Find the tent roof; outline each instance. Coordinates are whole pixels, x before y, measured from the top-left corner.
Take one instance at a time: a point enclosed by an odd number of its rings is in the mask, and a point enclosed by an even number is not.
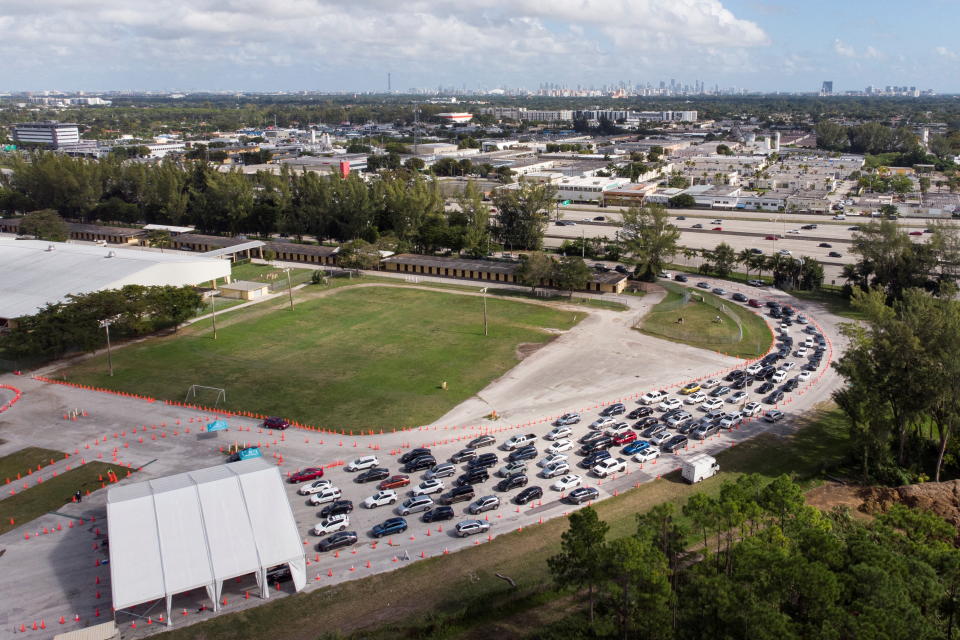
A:
[[[261,458],[247,460],[111,488],[107,500],[111,578],[114,608],[121,609],[302,558],[303,548],[279,470]]]

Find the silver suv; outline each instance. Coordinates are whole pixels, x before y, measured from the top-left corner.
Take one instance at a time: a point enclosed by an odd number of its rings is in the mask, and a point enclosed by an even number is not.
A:
[[[467,511],[472,514],[477,515],[483,512],[499,508],[501,502],[499,496],[489,495],[488,496],[484,496],[476,500],[468,507]]]
[[[428,510],[434,506],[434,501],[430,496],[422,495],[424,496],[419,496],[408,498],[398,507],[398,513],[402,516],[407,516],[413,513],[415,513]]]

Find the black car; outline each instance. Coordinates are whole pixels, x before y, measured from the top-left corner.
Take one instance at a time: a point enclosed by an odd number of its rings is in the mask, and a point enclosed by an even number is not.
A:
[[[729,381],[733,381],[747,374],[744,370],[736,369],[727,374],[724,378],[724,380]]]
[[[325,506],[319,513],[319,518],[325,518],[329,516],[344,514],[348,514],[352,512],[354,508],[353,502],[350,500],[337,500]]]
[[[445,496],[441,496],[440,501],[448,505],[458,502],[472,500],[475,496],[475,491],[472,485],[466,485],[462,486],[457,486],[451,489]]]
[[[614,445],[614,439],[610,436],[604,435],[602,438],[595,441],[582,447],[581,452],[582,455],[588,455],[597,451],[609,449]]]
[[[529,479],[525,474],[518,474],[503,479],[496,484],[495,489],[502,492],[510,491],[517,488],[527,486]]]
[[[775,385],[772,381],[766,381],[757,388],[757,393],[761,394],[765,394],[769,392],[774,389]]]
[[[292,575],[288,564],[282,564],[268,569],[266,576],[268,584],[272,585],[279,582],[284,582],[292,579]]]
[[[785,392],[790,392],[795,390],[799,386],[799,382],[796,378],[792,378],[785,383],[781,389]]]
[[[768,365],[763,367],[757,375],[757,379],[766,379],[773,375],[772,374],[776,372],[777,368],[771,365]]]
[[[761,365],[767,366],[771,365],[776,362],[780,358],[775,354],[771,353],[764,356],[764,357],[761,361]]]
[[[477,457],[477,453],[476,449],[467,447],[457,452],[450,457],[450,462],[456,464],[470,461]]]
[[[486,469],[473,469],[463,474],[456,479],[455,486],[459,487],[476,484],[485,481],[489,479],[489,474]]]
[[[795,310],[792,307],[788,306],[783,306],[782,309],[783,314],[787,316],[792,316],[795,314]]]
[[[618,415],[622,414],[626,412],[626,408],[624,404],[620,403],[616,403],[606,407],[601,411],[599,415],[605,417]]]
[[[529,445],[516,450],[510,453],[507,458],[509,462],[521,461],[534,459],[538,456],[538,452],[535,446]]]
[[[593,431],[586,434],[579,439],[578,442],[583,445],[588,445],[607,436],[601,431]]]
[[[599,450],[588,455],[581,461],[581,465],[586,468],[590,468],[594,466],[600,461],[611,457],[610,451],[605,450]]]
[[[486,453],[478,456],[469,462],[468,465],[468,469],[485,469],[495,465],[500,461],[496,453]]]
[[[720,397],[727,394],[731,391],[731,388],[727,386],[719,386],[710,392],[708,396],[715,398]]]
[[[467,445],[467,447],[476,449],[477,448],[493,445],[496,441],[495,437],[489,434],[485,434],[477,437],[470,441]]]
[[[782,401],[784,397],[784,393],[781,391],[774,391],[765,398],[764,401],[765,403],[773,405],[777,404]]]
[[[780,307],[780,303],[776,301],[768,301],[765,303],[768,308],[778,308]]]
[[[753,378],[752,376],[744,376],[736,381],[731,385],[731,389],[737,390],[741,390],[745,388],[748,384],[748,380],[752,382]]]
[[[783,316],[781,312],[777,309],[770,309],[772,310],[768,313],[770,317],[776,319],[781,319]]]
[[[687,276],[680,274],[674,276],[674,280],[677,282],[682,282],[684,283],[688,281],[688,280]]]
[[[580,504],[597,499],[599,495],[599,491],[595,488],[591,487],[578,487],[569,493],[566,499],[573,504]]]
[[[324,552],[350,546],[356,543],[358,539],[357,533],[353,531],[344,531],[335,533],[320,541],[317,545],[317,550]]]
[[[688,444],[688,437],[684,435],[675,435],[668,441],[661,446],[661,450],[665,453],[672,453]]]
[[[630,412],[627,416],[628,419],[634,420],[648,416],[652,415],[654,411],[652,407],[648,406],[642,406],[637,408]]]
[[[840,252],[832,251],[828,253],[829,258],[830,257],[839,258],[843,256]]]
[[[518,493],[514,498],[514,502],[519,505],[527,504],[533,500],[542,498],[543,494],[542,488],[538,486],[531,486]]]
[[[452,519],[455,515],[452,507],[446,506],[438,506],[423,513],[422,518],[421,516],[422,521],[427,523],[448,520]]]
[[[615,271],[624,275],[630,275],[632,272],[624,266],[619,264],[614,267]]]
[[[419,457],[415,458],[404,465],[403,470],[406,473],[410,473],[428,469],[436,465],[437,463],[436,459],[431,455],[422,455]]]
[[[355,482],[359,483],[363,483],[383,480],[390,476],[390,472],[387,468],[375,467],[357,475],[355,478]]]
[[[732,295],[732,299],[739,302],[746,302],[750,299],[747,296],[741,293],[737,292]]]
[[[822,242],[818,244],[818,247],[825,248],[832,248],[832,244],[826,242]]]
[[[427,448],[415,448],[403,454],[398,460],[399,464],[404,464],[409,462],[421,456],[427,455],[431,455],[431,449]]]
[[[649,427],[658,423],[658,418],[654,416],[648,416],[639,420],[631,427],[635,430],[641,430]]]

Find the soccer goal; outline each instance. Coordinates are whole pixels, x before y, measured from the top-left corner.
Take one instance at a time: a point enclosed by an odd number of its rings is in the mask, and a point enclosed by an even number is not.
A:
[[[190,385],[187,392],[185,402],[192,402],[209,406],[210,399],[214,400],[212,406],[215,408],[219,406],[222,401],[225,405],[226,398],[225,393],[225,389],[215,387],[199,385]]]

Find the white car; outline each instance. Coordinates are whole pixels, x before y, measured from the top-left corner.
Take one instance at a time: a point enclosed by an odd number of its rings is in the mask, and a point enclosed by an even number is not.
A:
[[[666,394],[662,391],[652,391],[645,394],[639,401],[641,404],[648,405],[653,404],[659,402],[665,398]]]
[[[790,327],[790,326],[785,323],[781,323],[779,327],[780,332],[785,334],[789,333]]]
[[[723,224],[723,220],[719,219],[715,219],[711,221],[711,224],[718,225],[719,225]]]
[[[573,474],[568,474],[558,479],[552,486],[553,489],[557,491],[566,491],[577,487],[582,484],[582,479],[579,475]]]
[[[341,490],[333,485],[330,485],[311,495],[309,501],[313,505],[318,505],[333,501],[341,498]]]
[[[780,369],[783,371],[789,371],[796,367],[796,362],[790,361],[782,363]]]
[[[786,378],[788,373],[784,368],[780,368],[782,369],[777,370],[769,380],[775,384],[779,384],[783,382]]]
[[[737,404],[745,400],[748,396],[747,392],[742,391],[738,391],[727,398],[727,402],[733,404]]]
[[[742,423],[743,417],[740,411],[736,411],[725,415],[718,423],[720,428],[729,430]]]
[[[795,357],[799,357],[802,358],[807,356],[808,351],[806,347],[799,347],[794,353]]]
[[[707,395],[700,391],[697,391],[687,396],[684,400],[685,404],[690,404],[692,405],[699,404],[707,399]]]
[[[372,509],[381,506],[395,504],[398,498],[396,491],[392,490],[381,490],[371,496],[367,497],[362,503],[365,508]]]
[[[799,234],[802,232],[798,229],[792,229],[787,231],[788,234]]]
[[[750,364],[746,369],[746,373],[752,375],[756,375],[764,366],[758,363]]]
[[[574,446],[571,440],[565,439],[557,440],[547,447],[545,451],[549,454],[553,455],[572,450]]]
[[[318,479],[320,480],[315,480],[300,486],[297,492],[301,495],[310,495],[318,492],[327,487],[332,485],[332,481],[328,479]]]
[[[812,376],[812,372],[806,371],[802,371],[797,377],[797,378],[799,382],[804,382],[809,380]]]
[[[724,403],[721,398],[710,398],[700,405],[700,409],[705,412],[713,411],[718,410],[722,408]]]
[[[741,413],[746,417],[752,417],[760,413],[762,409],[762,405],[757,402],[750,402],[745,405]]]
[[[780,255],[790,256],[792,255],[791,251],[790,251],[786,249],[781,249],[776,252]]]
[[[440,479],[429,479],[422,482],[411,490],[411,496],[417,496],[426,495],[443,492],[444,484]]]
[[[677,398],[667,398],[658,405],[659,410],[664,412],[679,408],[682,404],[681,400]]]
[[[717,386],[721,382],[715,378],[710,378],[700,383],[701,389],[706,389]]]
[[[356,459],[346,465],[344,469],[351,472],[373,468],[379,466],[379,459],[375,456],[363,456]]]
[[[322,535],[345,530],[349,525],[349,516],[346,514],[336,514],[325,518],[315,525],[312,531],[314,535]]]
[[[616,423],[616,420],[612,417],[600,417],[588,426],[589,428],[595,430],[599,430]]]
[[[622,472],[626,469],[626,463],[624,459],[611,457],[601,461],[592,468],[593,473],[599,477],[604,478],[613,473]]]
[[[660,457],[660,450],[655,447],[650,447],[636,454],[633,458],[634,461],[638,463],[642,463],[653,460]]]
[[[631,428],[629,424],[625,422],[620,422],[608,427],[605,431],[606,434],[615,437],[619,435],[623,434],[631,430]]]
[[[566,463],[568,460],[568,456],[561,454],[551,454],[544,458],[539,461],[537,465],[541,467],[545,467],[555,463],[562,462]]]
[[[570,470],[568,463],[564,461],[559,461],[546,466],[541,470],[540,475],[544,478],[551,478],[563,475],[568,474]]]
[[[566,437],[572,434],[572,430],[569,426],[563,425],[554,428],[546,434],[545,438],[548,440],[558,440]]]

